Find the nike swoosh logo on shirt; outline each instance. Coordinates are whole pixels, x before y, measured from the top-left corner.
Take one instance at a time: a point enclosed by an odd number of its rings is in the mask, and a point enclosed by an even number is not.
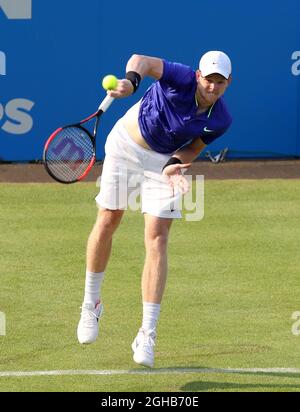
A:
[[[206,132],[210,132],[208,133],[214,132],[214,130],[211,130],[206,127],[205,126],[203,130]]]

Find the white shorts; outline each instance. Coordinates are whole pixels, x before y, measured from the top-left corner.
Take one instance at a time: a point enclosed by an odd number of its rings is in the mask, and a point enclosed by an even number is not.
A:
[[[137,144],[128,134],[120,119],[116,124],[108,136],[105,146],[105,158],[102,171],[100,192],[96,198],[97,204],[103,208],[113,210],[119,209],[124,210],[140,210],[144,213],[163,218],[181,218],[181,194],[170,187],[168,183],[168,179],[162,175],[162,168],[171,156],[158,153],[154,151],[146,149]]]

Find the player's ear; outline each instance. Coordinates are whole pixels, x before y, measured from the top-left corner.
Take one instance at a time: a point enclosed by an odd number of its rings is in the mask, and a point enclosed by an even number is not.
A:
[[[232,80],[232,75],[230,75],[228,79],[227,78],[228,86],[231,84]]]
[[[198,68],[196,71],[196,76],[197,82],[200,78],[201,76],[201,72]]]

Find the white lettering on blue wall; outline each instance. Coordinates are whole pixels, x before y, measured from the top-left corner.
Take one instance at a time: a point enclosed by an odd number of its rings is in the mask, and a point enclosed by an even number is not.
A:
[[[4,131],[11,134],[19,135],[27,133],[32,129],[33,125],[33,120],[30,114],[30,112],[34,105],[34,102],[26,99],[21,98],[17,98],[10,101],[4,106],[0,103],[0,128]],[[2,120],[4,121],[2,124]]]
[[[0,75],[6,75],[6,56],[4,52],[0,51]]]
[[[10,19],[31,19],[32,17],[32,0],[0,0],[0,10],[2,10],[7,18]]]

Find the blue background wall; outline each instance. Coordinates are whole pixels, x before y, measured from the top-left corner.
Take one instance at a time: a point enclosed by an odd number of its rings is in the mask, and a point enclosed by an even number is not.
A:
[[[233,157],[300,156],[300,55],[299,0],[278,1],[274,0],[244,2],[230,1],[189,0],[182,2],[152,0],[151,5],[135,0],[131,0],[129,6],[120,1],[112,3],[99,0],[32,0],[31,18],[11,18],[11,7],[20,8],[30,5],[31,0],[9,0],[10,10],[6,9],[8,0],[0,0],[0,160],[13,161],[41,160],[44,141],[54,128],[78,120],[93,112],[104,95],[100,80],[106,74],[111,73],[123,78],[127,59],[134,53],[146,54],[184,63],[196,69],[200,55],[209,50],[218,49],[226,52],[231,56],[233,64],[233,83],[225,95],[234,119],[233,127],[224,136],[208,147],[209,151],[216,151],[229,146],[229,155]],[[98,148],[98,159],[103,158],[103,142],[114,123],[143,93],[151,83],[151,79],[145,79],[136,95],[115,102],[103,118]]]

